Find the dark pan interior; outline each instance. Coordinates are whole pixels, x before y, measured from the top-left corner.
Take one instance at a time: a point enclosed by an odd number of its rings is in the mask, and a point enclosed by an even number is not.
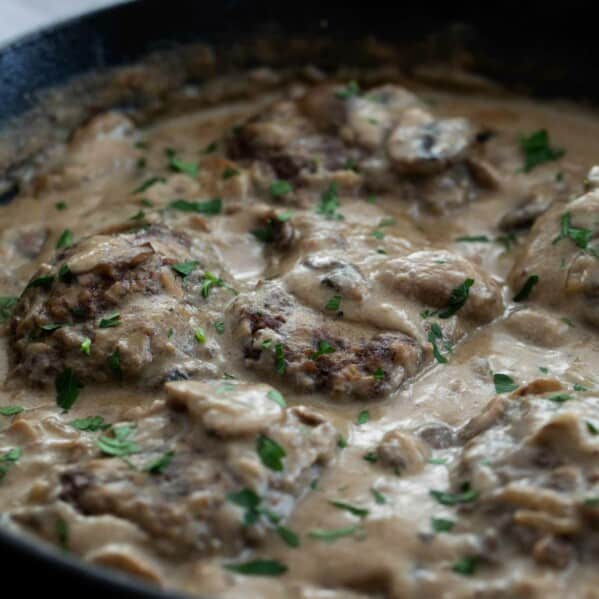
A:
[[[499,7],[453,2],[441,9],[427,4],[419,10],[413,3],[368,2],[339,4],[307,1],[299,3],[229,0],[217,2],[140,0],[81,17],[23,38],[0,50],[0,127],[35,109],[42,91],[94,70],[124,65],[140,59],[151,52],[172,49],[175,45],[200,41],[234,54],[241,41],[264,36],[277,40],[278,48],[285,49],[293,36],[325,38],[331,50],[310,59],[331,69],[343,61],[347,64],[358,58],[352,55],[355,40],[373,36],[394,44],[409,45],[433,59],[442,57],[456,44],[474,58],[472,65],[476,70],[509,85],[535,94],[599,101],[599,54],[590,2],[562,5],[539,2],[520,3],[504,2]],[[17,539],[0,527],[0,552],[5,573],[31,573],[12,580],[26,596],[39,588],[68,597],[81,597],[81,592],[110,593],[120,597],[163,597],[167,595],[114,574],[83,566],[66,556],[25,539]],[[17,133],[22,125],[16,120]]]

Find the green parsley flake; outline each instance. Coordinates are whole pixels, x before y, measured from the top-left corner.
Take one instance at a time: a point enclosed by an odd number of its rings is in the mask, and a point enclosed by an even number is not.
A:
[[[334,295],[329,299],[325,305],[325,309],[331,311],[338,311],[340,307],[341,300],[341,296],[339,295]]]
[[[234,177],[240,174],[240,170],[231,167],[227,167],[222,173],[222,179],[226,180]]]
[[[428,335],[428,340],[431,344],[433,349],[433,356],[437,362],[443,364],[447,363],[447,358],[441,353],[437,344],[438,342],[442,341],[443,337],[442,331],[440,327],[437,323],[432,323]]]
[[[202,280],[201,285],[201,293],[204,298],[208,298],[211,291],[213,287],[225,287],[227,286],[223,280],[219,277],[208,271],[206,271]]]
[[[373,496],[375,503],[379,505],[383,505],[387,503],[387,500],[385,496],[377,490],[371,487],[370,491]]]
[[[54,206],[57,211],[62,211],[66,210],[68,206],[67,205],[64,201],[60,201],[55,204],[55,206]]]
[[[466,482],[461,485],[460,493],[454,493],[435,490],[429,491],[430,495],[442,505],[453,506],[460,504],[474,502],[479,496],[479,492],[471,488],[470,483]]]
[[[359,414],[357,418],[357,423],[358,425],[362,425],[368,422],[370,418],[370,415],[368,410],[362,410]]]
[[[474,574],[479,564],[479,558],[473,556],[461,558],[453,564],[452,569],[455,573],[465,576],[470,576]]]
[[[44,288],[48,290],[52,285],[54,283],[55,277],[54,275],[49,275],[45,276],[42,276],[32,279],[28,284],[25,289],[40,287]]]
[[[518,385],[514,383],[513,379],[509,376],[505,374],[499,373],[494,373],[493,380],[496,392],[497,394],[507,393],[511,392],[518,388]]]
[[[7,417],[13,416],[18,414],[24,411],[25,407],[14,405],[16,406],[6,406],[0,407],[0,415]]]
[[[335,97],[346,100],[352,98],[356,96],[360,93],[360,88],[358,83],[354,80],[352,80],[342,89],[335,91]]]
[[[256,445],[257,452],[263,464],[270,469],[274,471],[283,471],[283,459],[286,455],[286,451],[276,442],[267,436],[262,434],[257,438]]]
[[[317,346],[317,351],[312,353],[310,356],[310,359],[315,360],[326,354],[331,354],[335,352],[335,350],[328,342],[323,340],[319,340]]]
[[[91,416],[86,418],[76,419],[70,422],[69,425],[79,430],[89,432],[95,432],[108,429],[111,425],[105,422],[102,416]]]
[[[282,197],[292,192],[293,188],[290,183],[284,180],[277,180],[272,182],[269,189],[272,197],[277,198]]]
[[[59,545],[63,550],[67,551],[69,542],[69,532],[68,525],[64,519],[60,518],[56,520],[55,529]]]
[[[438,533],[443,532],[448,532],[452,530],[455,524],[453,520],[443,518],[439,518],[431,517],[431,525],[433,530]]]
[[[554,395],[547,398],[549,400],[556,403],[560,403],[560,404],[573,399],[574,398],[570,395],[566,393],[560,393],[555,395]]]
[[[155,460],[151,462],[146,466],[143,469],[151,474],[162,474],[170,464],[174,456],[174,451],[169,450]]]
[[[474,279],[468,278],[460,285],[452,290],[449,297],[448,303],[445,309],[438,313],[439,318],[444,319],[450,318],[452,316],[464,305],[468,298],[470,289],[474,283]]]
[[[348,503],[342,501],[330,500],[329,503],[335,507],[342,510],[346,511],[357,517],[361,518],[365,518],[369,513],[368,509],[361,508]]]
[[[123,374],[121,364],[121,360],[120,351],[116,348],[108,357],[108,365],[113,374],[118,380],[122,380]]]
[[[287,363],[285,359],[284,352],[282,344],[278,343],[275,346],[275,363],[276,371],[280,376],[286,373]]]
[[[520,290],[516,294],[513,298],[513,301],[518,302],[525,301],[531,293],[532,289],[536,286],[539,281],[538,275],[534,274],[529,276]]]
[[[0,324],[3,324],[9,320],[16,305],[18,301],[18,297],[8,296],[0,296]]]
[[[88,356],[89,356],[91,352],[91,348],[92,340],[89,338],[85,338],[82,342],[80,346],[80,349],[82,353]]]
[[[120,313],[115,312],[110,315],[101,319],[98,324],[99,328],[111,328],[119,326],[121,323],[120,317]]]
[[[13,448],[8,451],[0,456],[0,481],[4,478],[10,469],[13,464],[17,462],[20,458],[22,454],[22,450],[19,448]]]
[[[573,227],[571,224],[571,215],[568,211],[562,214],[560,221],[560,234],[553,240],[552,244],[556,244],[565,239],[569,239],[574,242],[576,246],[582,249],[587,249],[590,241],[593,235],[593,231],[585,228]]]
[[[223,334],[225,329],[224,322],[222,321],[216,321],[214,324],[214,328],[215,328],[218,334]]]
[[[522,135],[519,140],[520,147],[524,157],[525,162],[523,168],[524,173],[532,170],[537,166],[545,162],[558,160],[565,154],[565,150],[561,148],[553,148],[550,144],[549,134],[544,128],[527,135]]]
[[[385,376],[385,373],[383,369],[379,367],[374,371],[373,376],[374,379],[380,381],[384,380]]]
[[[277,390],[272,390],[268,391],[267,394],[268,399],[269,399],[277,404],[282,408],[286,408],[287,406],[286,402],[283,395]]]
[[[195,329],[194,334],[195,338],[198,343],[202,344],[206,342],[206,336],[204,331],[203,328],[199,327]]]
[[[224,564],[224,568],[235,573],[250,576],[278,576],[283,574],[289,570],[287,566],[275,560],[261,559],[256,559],[244,563],[228,564]]]
[[[337,212],[340,204],[338,195],[337,184],[333,181],[326,190],[322,192],[319,203],[316,209],[317,213],[322,215],[329,220],[341,220],[345,217]]]
[[[140,186],[133,191],[134,194],[141,193],[145,191],[154,185],[158,183],[162,183],[166,182],[166,179],[162,177],[151,177],[143,182]]]
[[[130,439],[134,429],[131,424],[112,427],[113,436],[102,435],[97,439],[96,444],[103,454],[118,457],[124,457],[138,453],[140,449],[136,443]]]
[[[184,173],[193,178],[197,178],[199,168],[198,163],[186,162],[177,157],[173,152],[168,152],[169,158],[169,168],[174,172]]]
[[[61,234],[56,244],[56,249],[68,248],[72,246],[74,242],[74,237],[72,231],[69,229],[65,229]]]
[[[587,430],[591,435],[595,436],[599,434],[599,427],[598,427],[593,423],[592,422],[587,420],[585,422],[587,429]]]
[[[83,387],[83,385],[77,378],[71,368],[65,368],[62,372],[57,375],[55,381],[56,401],[57,405],[66,411],[70,409],[77,399],[80,391]]]
[[[308,532],[308,535],[312,538],[324,541],[325,542],[330,543],[344,537],[352,536],[362,530],[359,526],[353,525],[355,526],[351,526],[335,529],[315,529]]]
[[[169,203],[168,207],[171,209],[183,212],[188,212],[197,213],[205,215],[217,215],[221,213],[223,204],[221,198],[215,198],[201,202],[193,201],[188,201],[184,199],[176,199]]]
[[[486,243],[490,242],[489,236],[483,235],[479,235],[477,236],[462,236],[455,239],[456,242],[473,243]]]

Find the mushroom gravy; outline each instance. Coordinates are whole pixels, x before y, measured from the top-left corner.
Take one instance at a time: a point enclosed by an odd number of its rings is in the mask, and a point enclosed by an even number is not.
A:
[[[0,399],[0,506],[6,526],[41,538],[94,564],[118,569],[157,584],[208,597],[341,598],[598,596],[595,567],[599,545],[599,393],[594,366],[599,358],[597,337],[599,177],[592,168],[599,155],[599,118],[589,109],[566,103],[544,103],[499,92],[448,93],[414,81],[372,86],[323,79],[317,83],[292,82],[260,94],[138,128],[125,114],[110,111],[94,117],[53,153],[50,166],[34,174],[15,200],[0,207],[0,300],[3,386]]]

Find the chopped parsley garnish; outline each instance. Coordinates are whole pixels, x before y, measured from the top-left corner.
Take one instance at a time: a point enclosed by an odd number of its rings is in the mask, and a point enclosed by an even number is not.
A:
[[[351,80],[343,89],[335,91],[335,96],[340,99],[348,99],[357,96],[360,92],[360,88],[358,83],[354,80]]]
[[[518,388],[518,386],[511,377],[505,374],[499,373],[495,373],[493,377],[494,386],[497,394],[508,393],[513,391]]]
[[[317,351],[312,353],[309,359],[316,360],[321,356],[327,354],[331,354],[335,352],[335,350],[328,342],[323,340],[319,340],[317,346]]]
[[[385,235],[382,231],[378,230],[374,230],[373,232],[372,230],[371,236],[379,240],[380,240],[384,239]]]
[[[297,534],[291,530],[281,525],[277,525],[275,530],[280,537],[288,546],[293,547],[297,547],[301,544]]]
[[[13,464],[17,462],[20,458],[22,454],[22,450],[19,448],[13,448],[8,451],[0,456],[0,481],[4,478],[10,469]]]
[[[151,177],[143,182],[140,186],[133,191],[134,194],[140,193],[145,191],[154,185],[158,183],[163,183],[167,180],[162,177]]]
[[[278,576],[284,574],[288,569],[288,567],[280,562],[275,560],[261,559],[256,559],[244,563],[226,564],[223,567],[228,570],[239,574],[251,576]]]
[[[443,532],[448,532],[452,530],[455,524],[453,520],[443,518],[439,518],[431,517],[431,525],[433,530],[438,533]]]
[[[554,395],[547,398],[549,400],[556,403],[563,403],[567,401],[571,400],[574,398],[572,396],[566,393],[560,393],[555,395]]]
[[[362,425],[368,422],[370,418],[370,415],[368,410],[362,410],[358,415],[356,423],[359,425]]]
[[[376,452],[375,451],[371,451],[369,452],[368,452],[362,456],[363,460],[364,460],[371,463],[376,463],[378,460],[378,456]]]
[[[577,383],[573,385],[573,389],[574,391],[583,392],[588,391],[588,388],[580,384]]]
[[[385,373],[383,369],[379,367],[374,371],[373,376],[374,379],[379,381],[384,380],[385,376]]]
[[[599,497],[588,497],[584,499],[584,505],[594,507],[599,507]]]
[[[282,197],[293,191],[293,188],[290,183],[284,180],[277,180],[272,182],[269,189],[272,197],[277,198]]]
[[[479,496],[479,492],[471,488],[470,483],[466,482],[462,484],[462,485],[459,493],[454,493],[435,490],[429,491],[430,495],[442,505],[453,506],[460,504],[474,502]]]
[[[276,372],[281,375],[285,374],[287,366],[287,363],[285,359],[284,352],[282,344],[278,343],[275,346],[275,362]]]
[[[214,328],[215,328],[218,334],[223,334],[225,329],[224,322],[222,321],[216,321],[214,324]]]
[[[174,172],[184,173],[193,178],[197,177],[199,168],[197,163],[186,162],[177,157],[173,150],[167,150],[167,155],[169,159],[169,168]]]
[[[111,425],[105,422],[102,416],[91,416],[86,418],[76,419],[70,422],[70,426],[82,431],[95,432],[108,429]]]
[[[339,436],[337,443],[337,447],[341,449],[343,449],[347,447],[348,445],[347,439],[345,437],[341,436]]]
[[[191,274],[195,270],[200,262],[193,260],[191,261],[187,261],[180,263],[178,263],[171,265],[172,270],[176,273],[180,275],[185,278]]]
[[[575,326],[571,319],[570,319],[566,317],[562,317],[560,320],[569,327],[572,328],[576,327]]]
[[[428,340],[431,344],[433,349],[433,356],[437,362],[443,364],[447,363],[447,359],[440,351],[437,342],[443,341],[443,336],[442,331],[440,327],[437,323],[432,323],[428,335]]]
[[[118,380],[122,379],[123,373],[121,365],[121,360],[120,351],[116,348],[108,357],[108,363],[109,367],[113,374]]]
[[[191,212],[206,215],[216,215],[222,212],[222,198],[214,198],[202,202],[190,201],[183,199],[176,199],[169,203],[168,207],[171,209],[183,212]]]
[[[131,216],[129,220],[138,221],[136,220],[141,220],[145,219],[146,214],[144,213],[146,212],[140,209],[137,213],[132,216]]]
[[[154,203],[150,200],[146,198],[142,198],[140,201],[141,204],[146,207],[153,207],[154,205]]]
[[[227,287],[230,289],[221,278],[208,271],[206,271],[202,280],[201,285],[201,293],[204,298],[208,298],[211,291],[213,287]]]
[[[194,336],[197,342],[201,344],[206,342],[206,337],[204,329],[200,327],[197,327],[194,332]]]
[[[560,234],[553,240],[552,244],[556,244],[565,239],[569,239],[573,241],[578,248],[587,249],[590,241],[593,235],[593,231],[585,228],[573,227],[571,224],[571,215],[569,212],[565,212],[560,219]]]
[[[540,372],[544,374],[548,374],[549,370],[547,367],[540,366],[539,369]]]
[[[74,277],[67,263],[60,265],[58,273],[58,278],[61,282],[68,283],[72,281]]]
[[[7,417],[13,416],[18,414],[24,411],[24,409],[22,406],[18,406],[14,405],[16,406],[6,406],[0,407],[0,415]]]
[[[523,168],[524,173],[533,170],[536,166],[549,161],[554,161],[562,157],[565,153],[564,149],[555,147],[551,147],[548,133],[545,129],[541,129],[530,134],[520,136],[519,143],[525,162]]]
[[[56,376],[55,381],[56,401],[57,405],[66,411],[70,409],[77,399],[80,391],[83,387],[83,385],[77,378],[71,368],[66,368]]]
[[[63,201],[59,201],[54,206],[57,211],[63,211],[67,209],[67,204]]]
[[[50,289],[55,279],[54,275],[49,275],[45,276],[42,276],[35,278],[29,282],[25,289],[26,290],[30,288],[41,287],[46,289]]]
[[[377,490],[373,488],[370,489],[376,504],[381,505],[382,505],[386,504],[387,500],[385,496]]]
[[[104,318],[100,319],[98,324],[99,328],[111,328],[119,326],[121,323],[120,317],[120,313],[115,312],[110,315]]]
[[[337,211],[340,205],[336,183],[332,182],[326,190],[322,192],[319,203],[316,209],[316,213],[323,215],[330,220],[341,220],[345,217],[339,213]]]
[[[513,296],[513,301],[520,302],[526,300],[530,294],[532,290],[537,284],[539,281],[538,275],[534,274],[529,276],[520,290]]]
[[[206,146],[202,152],[206,154],[214,153],[218,148],[218,142],[214,141],[213,141]]]
[[[340,307],[341,300],[341,296],[339,295],[334,295],[329,299],[325,305],[325,309],[331,311],[338,311]]]
[[[382,218],[379,222],[378,227],[383,227],[392,226],[396,224],[396,220],[395,219],[391,217],[386,217],[388,218]]]
[[[169,450],[159,457],[144,467],[144,470],[152,474],[162,474],[170,464],[174,456],[174,451]]]
[[[378,201],[377,200],[376,196],[372,195],[369,195],[366,200],[367,202],[371,204],[374,204]]]
[[[335,507],[342,510],[346,511],[357,517],[364,518],[370,513],[368,509],[361,508],[348,503],[342,501],[330,500],[329,503]]]
[[[64,551],[68,550],[69,538],[69,530],[66,521],[61,518],[58,518],[55,523],[55,529],[58,540],[59,545]]]
[[[140,450],[139,445],[130,439],[135,427],[131,425],[112,426],[112,432],[113,436],[102,435],[97,439],[96,444],[102,452],[106,455],[118,457],[124,457],[138,453]]]
[[[269,399],[277,404],[282,408],[286,408],[287,406],[286,402],[283,395],[277,390],[272,390],[268,391],[267,395],[268,399]]]
[[[80,346],[80,349],[82,353],[89,356],[91,352],[91,348],[92,340],[89,338],[85,338],[82,342]]]
[[[472,556],[466,557],[460,559],[453,564],[452,569],[455,572],[461,575],[470,576],[474,574],[479,564],[479,558]]]
[[[258,508],[261,502],[260,497],[253,491],[247,488],[237,492],[232,492],[227,495],[227,500],[236,505],[245,509],[243,521],[245,526],[250,526],[256,523],[260,515]]]
[[[226,180],[234,177],[238,175],[239,175],[240,171],[237,169],[231,167],[227,167],[222,173],[222,179]]]
[[[599,427],[598,427],[593,423],[588,420],[584,422],[586,423],[587,430],[590,434],[595,436],[599,434]]]
[[[8,296],[0,296],[0,324],[7,322],[10,318],[15,307],[18,301],[18,297]]]
[[[487,243],[491,241],[487,235],[479,235],[477,236],[462,236],[455,239],[456,242],[477,243]]]
[[[274,471],[283,471],[283,459],[286,455],[286,451],[276,442],[267,436],[262,434],[257,438],[256,447],[258,454],[263,464],[268,468]]]
[[[315,539],[321,540],[328,543],[333,542],[343,537],[352,536],[361,530],[359,526],[355,525],[336,529],[315,529],[308,532],[309,536]]]
[[[56,244],[56,249],[68,248],[72,246],[74,242],[74,237],[72,231],[69,229],[65,229],[61,234]]]
[[[474,283],[474,279],[468,278],[460,285],[452,290],[449,297],[448,303],[445,309],[439,312],[438,316],[442,319],[447,319],[454,315],[464,305],[468,298],[470,289]]]
[[[41,326],[40,329],[44,332],[52,332],[57,330],[65,326],[63,323],[49,323]]]
[[[445,465],[447,462],[447,458],[442,458],[432,457],[427,460],[429,464],[436,465]]]

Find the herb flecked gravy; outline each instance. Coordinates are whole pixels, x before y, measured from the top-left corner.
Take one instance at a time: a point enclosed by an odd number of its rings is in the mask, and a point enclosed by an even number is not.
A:
[[[599,158],[599,118],[588,109],[565,103],[541,103],[498,91],[451,93],[410,80],[374,85],[330,80],[310,69],[311,81],[301,80],[141,128],[119,112],[99,113],[50,154],[48,165],[32,173],[15,201],[0,207],[0,300],[3,386],[0,402],[0,506],[6,526],[40,537],[92,563],[115,568],[160,585],[215,597],[501,597],[598,596],[599,510],[599,396],[597,376],[599,314],[599,176],[593,165]],[[247,80],[276,82],[277,73],[258,69]]]

